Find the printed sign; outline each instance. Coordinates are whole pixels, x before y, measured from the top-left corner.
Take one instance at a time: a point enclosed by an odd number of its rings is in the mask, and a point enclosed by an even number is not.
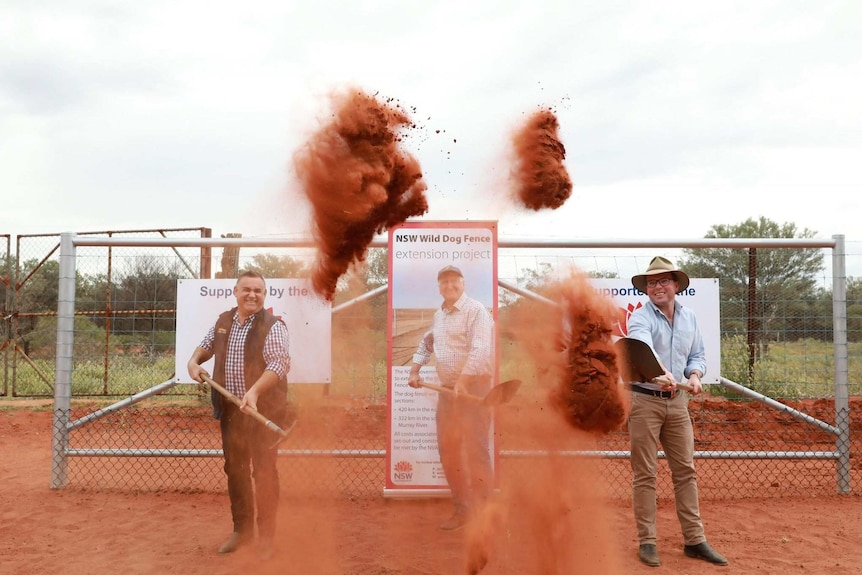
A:
[[[331,383],[331,305],[313,293],[310,281],[303,279],[267,279],[264,308],[285,321],[289,334],[289,350],[291,358],[291,369],[288,375],[288,383]],[[237,303],[232,291],[236,283],[236,278],[220,279],[200,279],[179,280],[177,293],[176,374],[177,380],[183,383],[194,383],[188,375],[187,363],[193,352],[214,324],[219,314],[235,307]],[[213,359],[203,366],[212,374]]]
[[[719,382],[720,370],[720,304],[718,279],[691,278],[689,287],[684,291],[676,295],[675,301],[693,310],[697,317],[698,325],[702,333],[705,349],[707,365],[707,372],[702,380],[703,384]],[[597,292],[612,299],[617,306],[619,316],[615,336],[626,337],[628,319],[635,310],[643,306],[649,299],[647,295],[634,288],[629,279],[590,279],[591,284]]]
[[[389,407],[388,442],[384,496],[414,496],[445,495],[449,493],[446,477],[439,459],[436,430],[436,415],[437,391],[411,388],[407,383],[414,355],[422,338],[431,328],[435,311],[440,308],[443,300],[438,287],[437,272],[446,266],[453,265],[463,273],[466,295],[485,305],[495,322],[497,318],[497,251],[496,222],[408,222],[389,231],[389,264],[388,403]],[[422,367],[420,373],[424,382],[440,385],[432,360],[432,365]],[[493,441],[493,425],[489,439],[495,465],[497,451]],[[492,360],[496,376],[497,359],[495,350]]]

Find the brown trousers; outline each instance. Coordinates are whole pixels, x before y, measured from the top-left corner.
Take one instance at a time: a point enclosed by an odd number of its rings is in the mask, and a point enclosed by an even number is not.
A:
[[[688,394],[680,390],[673,399],[664,399],[632,391],[632,404],[628,422],[631,450],[631,466],[633,473],[633,506],[639,544],[656,544],[656,480],[659,442],[664,451],[671,473],[674,490],[676,511],[681,527],[685,545],[694,545],[705,541],[704,528],[700,515],[696,473],[693,460],[694,442],[693,429],[688,410]]]
[[[489,435],[492,418],[491,409],[464,398],[456,398],[446,393],[439,393],[438,398],[436,418],[439,456],[451,493],[456,512],[468,515],[478,513],[489,498],[494,488],[494,471],[490,452]],[[483,397],[491,387],[491,376],[476,376],[467,384],[468,392]]]

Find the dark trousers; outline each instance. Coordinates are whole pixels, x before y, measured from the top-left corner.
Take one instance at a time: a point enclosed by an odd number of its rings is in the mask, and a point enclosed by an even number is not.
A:
[[[234,532],[253,535],[255,520],[255,502],[257,510],[257,524],[259,537],[270,537],[274,536],[279,497],[279,480],[277,466],[277,447],[271,446],[278,438],[250,416],[243,414],[234,404],[225,402],[220,424],[224,457],[224,468],[227,478]]]

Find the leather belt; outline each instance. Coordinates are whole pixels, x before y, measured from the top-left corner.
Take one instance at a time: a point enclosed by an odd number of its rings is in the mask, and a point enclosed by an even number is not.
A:
[[[632,391],[649,395],[665,399],[674,399],[676,392],[668,390],[669,391],[655,390],[647,388],[632,384],[630,387]]]

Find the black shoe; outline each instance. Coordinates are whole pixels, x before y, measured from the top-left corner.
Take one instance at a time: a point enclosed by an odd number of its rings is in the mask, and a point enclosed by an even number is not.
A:
[[[661,563],[656,548],[656,544],[641,544],[639,547],[638,555],[641,562],[653,567],[657,567],[661,565]]]
[[[233,532],[230,536],[218,549],[218,553],[223,554],[232,553],[249,541],[250,537],[245,534],[237,532]]]
[[[271,559],[275,554],[276,550],[273,541],[271,537],[265,537],[260,539],[258,550],[258,556],[261,561],[267,561]]]
[[[690,558],[699,558],[717,565],[728,565],[727,559],[710,547],[711,546],[705,541],[696,545],[684,545],[684,554]]]

